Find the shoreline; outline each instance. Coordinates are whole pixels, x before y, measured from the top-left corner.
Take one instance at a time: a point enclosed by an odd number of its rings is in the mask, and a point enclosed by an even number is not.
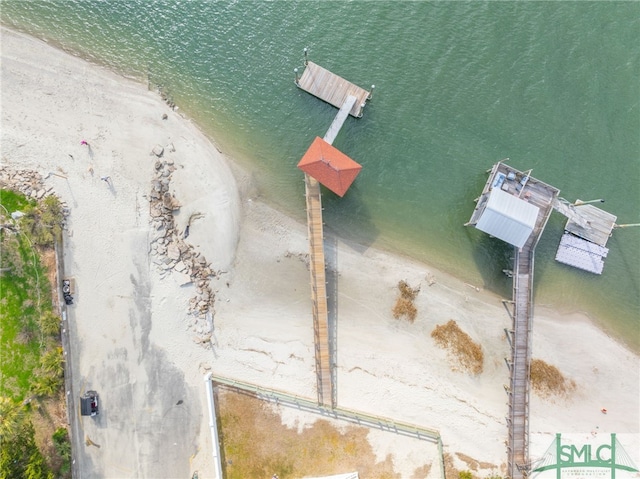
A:
[[[575,302],[571,304],[564,302],[558,297],[551,297],[551,304],[547,304],[537,307],[543,307],[557,315],[583,315],[597,328],[635,354],[640,354],[640,339],[627,340],[633,333],[638,337],[637,329],[631,324],[619,325],[614,322],[611,316],[607,316],[601,311],[596,313],[579,306]],[[100,62],[99,59],[56,41],[34,36],[23,30],[10,26],[3,25],[2,28],[43,42],[47,45],[98,67],[106,69],[125,79],[133,81],[147,86],[148,91],[158,94],[165,100],[162,85],[151,83],[149,78],[145,78],[144,73],[127,72],[124,68],[116,68],[106,62]],[[253,169],[252,159],[246,158],[241,162],[237,164],[232,139],[224,137],[222,144],[217,142],[220,138],[216,136],[216,132],[205,129],[200,126],[191,114],[182,108],[176,108],[182,118],[186,121],[196,124],[200,132],[220,151],[221,144],[233,152],[230,156],[233,169],[238,171],[240,175],[246,175],[249,168],[252,176],[257,169]],[[446,272],[444,261],[432,261],[424,255],[408,253],[399,248],[377,239],[369,246],[395,256],[400,256],[423,264],[450,276],[454,279],[463,283],[469,280],[455,274]],[[279,204],[258,191],[256,185],[250,185],[256,197],[266,202],[279,211],[284,210],[284,214],[291,216],[296,208]],[[501,294],[491,289],[487,289],[488,293],[495,296],[498,300],[502,298]],[[304,222],[305,215],[301,213],[300,218]],[[584,274],[576,269],[575,274]],[[505,300],[510,296],[504,295]]]
[[[189,419],[207,410],[202,397],[202,372],[214,368],[217,373],[311,397],[315,388],[312,330],[308,286],[306,226],[261,202],[248,175],[217,149],[213,139],[136,82],[2,27],[3,164],[47,172],[62,166],[70,177],[64,182],[49,181],[71,206],[67,258],[81,288],[76,314],[81,382],[102,377],[104,385],[117,379],[118,366],[130,369],[118,382],[131,392],[135,408],[174,411],[175,396],[153,402],[138,389],[154,384],[149,368],[154,361],[164,364],[161,375],[192,400]],[[336,238],[339,313],[338,338],[338,401],[341,406],[440,429],[448,453],[460,452],[498,466],[506,460],[503,441],[506,435],[504,383],[509,373],[502,359],[509,350],[502,330],[510,321],[496,294],[471,289],[459,280],[424,263],[374,248],[365,248]],[[578,313],[567,317],[539,306],[534,319],[533,356],[555,365],[578,386],[574,397],[549,401],[532,394],[531,433],[576,432],[591,431],[596,421],[601,431],[638,433],[638,378],[621,381],[620,371],[638,372],[638,355],[596,327],[592,319]],[[221,273],[211,281],[216,297],[210,350],[192,340],[199,327],[185,312],[193,288],[176,284],[173,273],[161,277],[149,262],[149,241],[153,235],[144,205],[151,179],[153,157],[148,154],[157,144],[165,145],[166,155],[177,167],[171,182],[172,193],[182,205],[175,222],[182,230],[190,213],[203,213],[205,218],[194,223],[189,240]],[[478,377],[454,371],[447,353],[435,347],[428,333],[452,317],[486,350],[485,371]],[[420,314],[414,325],[392,319],[391,311],[400,279],[422,287],[416,303]],[[209,465],[206,417],[203,413],[198,435],[178,428],[188,444],[200,444],[192,466],[204,471]],[[111,463],[88,450],[88,460],[102,461],[96,475],[118,473],[114,456]],[[115,195],[96,179],[104,170],[114,177]],[[119,432],[97,428],[92,433],[104,435],[107,444],[115,445]],[[96,157],[88,158],[78,142],[86,137],[94,148]],[[490,440],[479,446],[470,431],[483,430]],[[24,52],[10,58],[6,42]],[[115,416],[109,421],[125,430],[124,418]],[[28,79],[34,74],[44,80],[44,85]],[[142,475],[153,475],[153,469],[137,470]],[[599,408],[606,406],[610,413],[603,418]],[[96,176],[87,173],[92,160]],[[427,276],[433,275],[437,282],[430,286]],[[119,401],[106,395],[106,404]]]

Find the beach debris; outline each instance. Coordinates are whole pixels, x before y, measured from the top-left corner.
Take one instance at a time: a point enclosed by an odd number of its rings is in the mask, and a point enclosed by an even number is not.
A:
[[[167,120],[168,118],[168,116],[165,112],[162,116],[162,120]]]
[[[436,326],[431,333],[431,336],[439,347],[446,349],[455,365],[452,365],[452,370],[466,371],[474,375],[477,375],[483,372],[484,357],[484,353],[480,344],[473,341],[471,337],[459,327],[456,321],[451,319],[445,324]]]
[[[576,390],[576,383],[571,379],[565,378],[561,371],[556,367],[542,360],[534,358],[531,362],[530,371],[530,380],[533,391],[543,398],[551,398],[552,396],[567,397]]]
[[[0,188],[6,189],[18,192],[26,196],[37,200],[41,200],[49,196],[57,196],[54,191],[53,187],[47,187],[43,182],[51,175],[59,176],[65,178],[65,176],[50,172],[43,177],[40,173],[32,170],[14,170],[4,166],[0,166]],[[70,211],[65,201],[60,200],[63,215],[65,218],[69,215]]]
[[[89,436],[85,436],[85,444],[88,446],[94,446],[98,448],[102,447],[98,444],[97,444],[90,439]]]
[[[163,147],[160,145],[155,145],[152,150],[152,154],[158,157],[159,158],[163,156],[164,152],[164,147]]]
[[[415,321],[417,314],[417,309],[414,304],[415,299],[420,290],[419,286],[415,288],[411,288],[407,282],[401,279],[398,284],[399,295],[393,308],[392,314],[395,319],[399,319],[404,316],[408,321],[412,323]]]
[[[170,191],[171,174],[176,170],[173,159],[165,159],[154,162],[154,176],[151,181],[149,198],[150,223],[152,231],[150,246],[152,261],[160,273],[161,279],[171,274],[179,286],[193,285],[195,292],[188,302],[188,312],[191,317],[187,326],[196,333],[195,342],[206,347],[210,343],[211,331],[211,320],[207,320],[207,315],[211,315],[215,297],[210,285],[210,279],[218,275],[202,254],[196,251],[193,246],[185,242],[192,221],[203,216],[198,212],[191,214],[186,230],[181,233],[175,225],[174,211],[180,208],[180,203]]]
[[[476,292],[480,292],[482,288],[476,286],[472,284],[465,282],[464,284],[470,288],[475,290]]]
[[[168,191],[163,194],[162,202],[163,201],[164,206],[172,211],[178,210],[181,206],[181,205],[177,200],[174,195],[168,192]]]

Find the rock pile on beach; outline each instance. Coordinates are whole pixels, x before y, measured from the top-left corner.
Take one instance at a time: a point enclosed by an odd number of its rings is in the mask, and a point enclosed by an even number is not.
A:
[[[49,196],[57,196],[52,186],[46,187],[44,184],[44,178],[39,172],[31,170],[13,170],[5,166],[0,166],[0,188],[11,190],[21,193],[28,197],[32,198],[39,201]],[[66,202],[60,201],[63,213],[65,217],[70,213]]]
[[[170,274],[174,275],[180,285],[195,284],[196,294],[189,300],[189,313],[197,318],[189,325],[201,336],[206,336],[211,329],[207,322],[207,314],[211,311],[214,300],[214,294],[210,286],[210,278],[215,276],[215,272],[204,256],[183,240],[185,233],[177,230],[174,220],[173,212],[180,208],[180,204],[169,189],[172,174],[176,168],[172,159],[162,159],[164,148],[156,146],[151,153],[157,158],[154,165],[154,177],[151,183],[151,190],[149,195],[150,209],[150,220],[153,233],[151,237],[151,252],[154,257],[153,261],[160,271],[160,276],[164,277]],[[173,147],[169,146],[169,151],[173,151]]]

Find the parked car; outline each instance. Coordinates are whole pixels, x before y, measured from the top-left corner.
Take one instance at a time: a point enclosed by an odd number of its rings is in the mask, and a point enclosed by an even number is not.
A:
[[[88,391],[80,398],[81,402],[81,415],[86,416],[96,416],[99,412],[99,397],[97,391]]]

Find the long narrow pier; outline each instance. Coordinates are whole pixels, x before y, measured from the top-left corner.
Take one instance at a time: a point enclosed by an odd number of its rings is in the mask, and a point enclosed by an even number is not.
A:
[[[318,403],[326,406],[335,407],[337,400],[335,371],[330,359],[334,356],[329,331],[329,319],[328,315],[325,260],[321,192],[320,183],[309,175],[305,173],[305,191],[308,233],[310,248],[310,255],[309,268],[310,274],[313,317],[317,384]],[[347,95],[345,100],[329,128],[323,139],[331,145],[334,141],[356,101],[355,96]]]
[[[308,233],[310,248],[309,268],[310,274],[315,347],[318,403],[331,407],[335,406],[334,402],[330,347],[326,285],[326,279],[321,195],[319,182],[310,176],[305,174],[305,190]]]
[[[512,347],[511,364],[511,379],[509,391],[509,414],[507,419],[509,428],[508,449],[508,464],[509,476],[513,479],[522,479],[527,477],[530,469],[529,448],[529,420],[530,372],[532,345],[534,262],[535,248],[551,213],[554,201],[560,191],[531,177],[523,190],[528,202],[540,208],[536,224],[529,238],[521,249],[515,248],[513,284],[513,328],[511,342]]]
[[[511,372],[511,380],[509,392],[509,410],[508,423],[509,429],[508,452],[508,462],[511,479],[518,479],[527,476],[529,457],[528,451],[529,441],[529,395],[531,352],[531,328],[533,313],[532,309],[534,249],[526,244],[522,251],[516,250],[514,275],[513,280],[513,295],[514,307],[512,341]]]
[[[507,454],[508,458],[508,477],[512,479],[522,479],[528,476],[530,470],[529,451],[529,409],[533,306],[534,260],[535,248],[558,198],[559,190],[530,176],[532,172],[521,172],[510,167],[499,161],[490,170],[488,179],[468,224],[477,225],[488,206],[492,190],[496,188],[538,208],[534,224],[526,241],[519,243],[517,238],[511,237],[515,244],[522,245],[514,248],[513,283],[512,303],[513,308],[509,313],[513,322],[512,329],[508,331],[511,348],[511,358],[507,361],[510,369],[509,406],[507,418],[508,432]],[[492,228],[500,221],[508,228],[510,221],[513,226],[515,212],[502,212],[501,220],[494,214]],[[531,208],[521,205],[516,207],[523,211]]]
[[[337,384],[335,366],[335,346],[332,342],[330,331],[328,310],[321,193],[320,182],[305,172],[305,191],[308,233],[310,248],[309,264],[314,330],[318,404],[336,408],[337,400]],[[296,85],[307,92],[340,109],[339,110],[323,139],[331,145],[337,136],[348,116],[361,117],[367,100],[371,98],[371,93],[318,65],[306,59],[307,52],[305,48],[305,71],[299,79],[296,68]]]

